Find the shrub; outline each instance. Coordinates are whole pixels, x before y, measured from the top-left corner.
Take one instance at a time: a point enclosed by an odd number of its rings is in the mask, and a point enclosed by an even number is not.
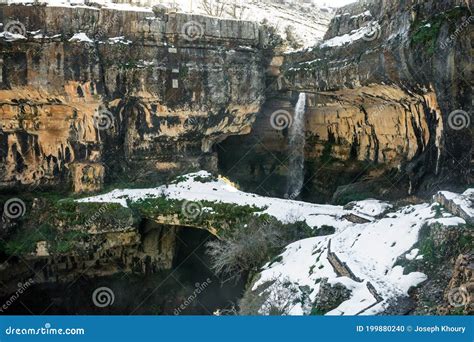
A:
[[[280,279],[274,278],[260,285],[254,290],[250,287],[239,302],[240,315],[265,315],[280,316],[289,315],[294,307],[300,304],[304,312],[309,312],[311,308],[311,302],[310,297],[311,289],[307,286],[299,286],[293,283],[287,278]]]
[[[240,223],[236,228],[229,231],[222,240],[211,241],[207,245],[207,252],[210,256],[213,270],[218,274],[226,278],[238,278],[243,272],[256,271],[267,262],[271,261],[276,256],[281,253],[282,248],[292,242],[312,236],[313,230],[303,222],[298,222],[294,224],[283,224],[274,218],[263,216],[251,218],[247,223]]]

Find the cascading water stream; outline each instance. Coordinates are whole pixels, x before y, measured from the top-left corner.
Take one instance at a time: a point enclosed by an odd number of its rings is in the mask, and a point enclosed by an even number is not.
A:
[[[290,153],[289,164],[288,182],[287,187],[287,198],[297,198],[300,194],[303,186],[304,174],[304,157],[305,135],[305,121],[306,93],[300,93],[298,101],[295,107],[294,119],[292,124],[289,129],[289,149]]]

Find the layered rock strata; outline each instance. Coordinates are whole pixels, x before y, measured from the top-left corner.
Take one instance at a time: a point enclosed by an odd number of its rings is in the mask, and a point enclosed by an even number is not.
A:
[[[152,12],[119,11],[106,9],[13,5],[0,7],[0,20],[9,31],[2,32],[0,54],[1,75],[0,84],[0,159],[0,186],[5,189],[44,186],[59,188],[73,187],[77,191],[98,190],[104,182],[149,180],[171,173],[197,168],[216,170],[216,159],[212,152],[213,144],[231,135],[248,133],[263,101],[265,58],[261,48],[265,43],[265,34],[255,23],[181,14],[164,14],[155,16]]]

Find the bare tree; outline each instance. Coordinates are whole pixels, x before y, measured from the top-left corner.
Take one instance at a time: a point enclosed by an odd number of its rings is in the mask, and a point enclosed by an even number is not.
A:
[[[238,278],[243,272],[250,271],[255,271],[280,253],[282,248],[292,242],[314,235],[313,230],[304,222],[297,222],[290,224],[283,224],[272,217],[255,217],[247,222],[243,222],[228,232],[222,240],[211,241],[207,245],[207,252],[211,259],[211,263],[213,270],[227,280]]]
[[[247,289],[239,303],[240,315],[271,315],[278,316],[289,315],[296,306],[300,305],[304,312],[308,312],[311,307],[310,291],[309,287],[303,287],[291,282],[289,278],[273,278],[261,284],[254,290],[251,286]]]
[[[219,17],[229,17],[235,19],[243,19],[244,15],[246,11],[246,7],[244,6],[242,1],[238,0],[202,0],[201,7],[204,12],[209,15]]]
[[[204,0],[201,2],[201,6],[204,12],[209,15],[218,17],[222,17],[224,15],[225,11],[226,4],[224,1],[220,0]]]
[[[291,283],[291,281],[287,278],[281,280],[279,279],[274,279],[274,283],[268,292],[266,299],[261,308],[261,312],[268,315],[273,316],[280,316],[289,315],[292,310],[297,304],[297,300],[299,293],[297,286]]]
[[[249,223],[236,228],[226,239],[222,240],[212,241],[207,244],[207,252],[211,259],[212,268],[215,272],[228,280],[238,278],[243,272],[256,269],[264,264],[275,249],[280,247],[284,244],[284,240],[282,232],[279,228],[276,220],[264,222],[253,219]]]
[[[285,29],[286,40],[287,40],[289,45],[294,49],[298,49],[302,47],[303,45],[299,40],[299,38],[297,34],[294,26],[290,25],[287,25]]]
[[[239,19],[239,20],[243,19],[246,12],[246,7],[244,6],[242,1],[234,0],[227,0],[226,3],[225,9],[225,13],[230,17],[234,19]]]

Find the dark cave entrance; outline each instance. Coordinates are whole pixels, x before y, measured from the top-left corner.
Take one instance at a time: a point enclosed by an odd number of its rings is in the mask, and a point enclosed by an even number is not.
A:
[[[174,269],[179,269],[179,275],[187,284],[189,288],[187,292],[197,296],[194,303],[182,311],[181,314],[211,314],[217,310],[230,310],[237,305],[237,301],[242,297],[245,289],[246,277],[241,278],[236,282],[223,282],[211,269],[211,262],[209,257],[206,252],[206,242],[217,239],[205,230],[185,228],[181,228],[177,235],[177,253],[175,261]],[[198,290],[206,287],[201,291]]]
[[[94,278],[78,275],[73,281],[37,284],[27,288],[16,300],[10,300],[13,293],[0,298],[1,303],[9,302],[8,308],[0,314],[15,315],[15,314],[72,315],[211,315],[217,310],[232,310],[243,294],[246,279],[241,279],[237,282],[228,282],[224,283],[210,270],[210,260],[206,253],[206,242],[217,239],[206,230],[184,227],[161,226],[169,230],[175,236],[175,248],[172,269],[158,271],[146,274],[118,273],[111,276],[95,277]],[[103,287],[112,290],[114,297],[113,305],[97,308],[92,299],[94,291]],[[149,229],[154,225],[149,221],[145,224]],[[112,265],[119,269],[124,265]],[[148,230],[145,234],[152,232]]]
[[[219,173],[227,177],[234,182],[238,184],[241,190],[264,196],[277,197],[283,198],[286,192],[288,178],[287,173],[287,152],[283,147],[280,151],[269,153],[270,147],[259,141],[255,135],[251,134],[242,136],[230,136],[223,141],[214,145],[213,150],[218,155],[218,165]]]

